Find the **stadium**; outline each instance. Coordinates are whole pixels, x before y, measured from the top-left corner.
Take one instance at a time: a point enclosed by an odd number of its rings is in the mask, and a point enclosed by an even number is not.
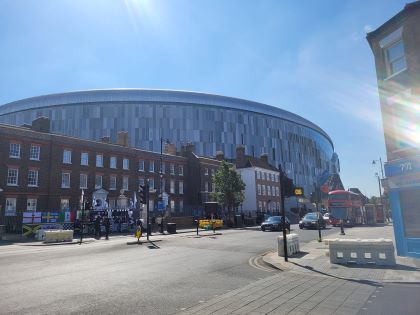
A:
[[[0,123],[16,125],[29,124],[38,117],[45,116],[51,120],[51,132],[93,140],[108,136],[115,142],[119,131],[128,131],[130,146],[136,147],[152,151],[159,152],[161,147],[161,139],[167,139],[179,149],[181,145],[189,142],[194,144],[196,154],[204,156],[214,157],[217,151],[223,151],[226,159],[234,159],[237,145],[244,145],[246,154],[256,156],[266,153],[271,164],[275,166],[281,165],[295,184],[304,187],[306,196],[311,193],[321,174],[339,174],[339,161],[332,141],[328,134],[315,124],[297,115],[279,108],[256,102],[230,97],[194,92],[167,90],[133,89],[106,89],[81,91],[53,94],[23,99],[0,106]]]

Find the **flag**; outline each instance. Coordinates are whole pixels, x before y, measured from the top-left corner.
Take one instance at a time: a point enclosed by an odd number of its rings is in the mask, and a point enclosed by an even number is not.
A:
[[[134,196],[133,195],[134,208],[137,208],[137,198],[135,190],[133,194]]]

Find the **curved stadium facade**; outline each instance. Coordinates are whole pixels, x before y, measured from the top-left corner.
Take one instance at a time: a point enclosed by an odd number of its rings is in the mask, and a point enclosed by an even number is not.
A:
[[[326,172],[336,174],[339,170],[338,159],[331,139],[320,127],[297,115],[273,106],[241,99],[201,93],[180,91],[133,89],[111,89],[107,90],[92,90],[46,95],[21,100],[0,106],[0,122],[15,125],[29,124],[38,117],[45,116],[51,120],[51,132],[93,140],[97,140],[107,135],[115,143],[118,131],[128,131],[131,146],[153,151],[160,152],[161,138],[168,139],[178,147],[190,141],[195,145],[195,152],[199,155],[214,157],[217,151],[223,151],[227,159],[234,159],[237,145],[244,145],[246,154],[256,156],[267,152],[270,163],[276,166],[280,163],[296,184],[305,188],[306,195],[312,191],[318,177]]]

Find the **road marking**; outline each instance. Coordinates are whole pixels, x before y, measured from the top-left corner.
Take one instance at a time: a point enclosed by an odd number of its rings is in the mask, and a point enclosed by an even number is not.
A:
[[[274,270],[273,268],[266,266],[262,259],[262,255],[256,255],[258,256],[251,257],[248,262],[250,266],[263,271],[269,272],[273,272]]]

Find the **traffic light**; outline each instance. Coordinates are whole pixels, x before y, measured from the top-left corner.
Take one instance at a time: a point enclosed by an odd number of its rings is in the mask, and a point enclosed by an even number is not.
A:
[[[140,203],[142,204],[146,204],[147,202],[147,185],[140,185],[139,189],[140,199]]]
[[[285,176],[284,175],[283,180],[284,196],[286,197],[290,197],[295,195],[295,187],[293,183],[293,180]]]

